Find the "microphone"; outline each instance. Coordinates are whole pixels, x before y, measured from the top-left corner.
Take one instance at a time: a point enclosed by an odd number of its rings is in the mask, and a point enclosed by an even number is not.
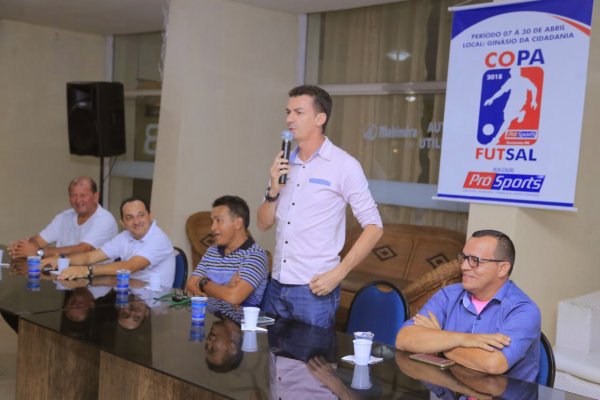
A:
[[[281,133],[282,143],[283,158],[287,160],[289,160],[291,146],[291,142],[293,139],[293,134],[289,131],[286,130]],[[279,177],[278,183],[279,181],[279,184],[285,184],[287,180],[287,174],[284,174]]]

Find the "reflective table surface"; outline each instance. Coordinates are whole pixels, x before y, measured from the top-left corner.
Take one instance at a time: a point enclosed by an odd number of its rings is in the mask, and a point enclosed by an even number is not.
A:
[[[279,321],[255,331],[242,331],[240,327],[241,312],[226,303],[210,299],[204,323],[192,322],[189,303],[183,304],[173,302],[171,288],[156,292],[148,290],[145,282],[132,280],[128,292],[115,292],[116,278],[110,277],[59,282],[54,274],[42,274],[36,283],[28,276],[26,264],[22,262],[0,267],[0,311],[19,316],[30,325],[101,352],[105,352],[135,365],[170,377],[224,398],[239,399],[300,399],[331,398],[354,399],[372,398],[433,399],[491,398],[506,399],[581,399],[585,397],[501,376],[485,375],[457,365],[445,370],[409,359],[408,354],[375,342],[371,354],[381,360],[371,365],[360,367],[341,359],[353,353],[353,336],[292,321]],[[19,354],[27,355],[27,349],[19,348]],[[9,258],[5,251],[2,261],[6,263]],[[99,369],[92,366],[92,374]]]
[[[340,398],[344,399],[383,398],[424,399],[437,398],[448,399],[470,398],[579,399],[583,397],[501,376],[489,376],[458,366],[444,370],[408,359],[407,354],[378,343],[373,344],[372,355],[383,360],[368,366],[358,366],[342,360],[344,356],[353,354],[352,336],[291,321],[278,321],[257,332],[242,331],[235,313],[230,309],[222,309],[218,303],[211,303],[204,324],[193,324],[189,307],[160,302],[132,300],[126,306],[105,304],[88,309],[85,320],[66,322],[65,311],[26,315],[21,318],[38,326],[85,343],[117,357],[227,398],[238,399],[289,399]]]
[[[70,281],[60,281],[56,279],[57,275],[48,271],[40,273],[39,278],[29,277],[28,268],[25,260],[19,260],[11,262],[4,246],[0,246],[5,251],[0,269],[0,311],[6,314],[15,315],[61,310],[67,308],[91,307],[105,303],[115,303],[110,296],[114,297],[115,277],[97,277],[91,280],[81,279]],[[146,290],[147,283],[139,280],[130,279],[131,294],[142,300],[151,299],[164,293],[166,289],[156,292]]]

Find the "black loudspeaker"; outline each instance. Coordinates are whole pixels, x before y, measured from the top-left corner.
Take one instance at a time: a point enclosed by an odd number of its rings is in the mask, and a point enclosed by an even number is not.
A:
[[[67,87],[67,99],[69,146],[71,154],[104,157],[116,156],[126,152],[125,142],[124,93],[123,84],[116,82],[68,82]]]

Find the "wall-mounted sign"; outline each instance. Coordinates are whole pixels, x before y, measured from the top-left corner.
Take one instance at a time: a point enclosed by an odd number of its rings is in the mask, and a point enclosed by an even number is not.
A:
[[[537,0],[531,1],[492,3],[449,9],[454,12],[447,88],[440,172],[437,197],[448,200],[489,203],[544,208],[573,209],[586,81],[593,0]]]

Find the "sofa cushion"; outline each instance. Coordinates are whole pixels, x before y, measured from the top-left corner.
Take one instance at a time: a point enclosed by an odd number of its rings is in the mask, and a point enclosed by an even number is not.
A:
[[[356,283],[351,286],[360,288],[359,282],[365,284],[373,280],[405,281],[412,282],[441,265],[455,259],[458,252],[462,250],[466,235],[443,228],[402,224],[389,224],[384,226],[384,231],[381,238],[366,258],[347,275],[346,279]],[[359,228],[350,231],[347,236],[346,243],[341,253],[342,259],[363,231]]]
[[[355,293],[367,283],[377,280],[380,280],[381,278],[370,273],[366,273],[361,271],[352,271],[341,283],[341,289],[346,291]],[[411,282],[406,280],[393,278],[387,278],[383,279],[391,283],[399,289],[401,289],[409,285]]]
[[[381,238],[366,258],[349,273],[341,283],[341,289],[345,292],[346,302],[350,301],[356,291],[369,282],[379,280],[389,281],[401,290],[440,267],[451,263],[449,280],[453,282],[460,279],[460,269],[453,262],[456,258],[457,253],[462,250],[466,238],[464,234],[444,228],[403,224],[386,224]],[[363,231],[359,227],[348,231],[345,245],[341,253],[342,259]],[[429,275],[434,278],[440,275],[446,284],[446,271],[442,273]],[[426,296],[415,296],[416,305],[421,304]]]

